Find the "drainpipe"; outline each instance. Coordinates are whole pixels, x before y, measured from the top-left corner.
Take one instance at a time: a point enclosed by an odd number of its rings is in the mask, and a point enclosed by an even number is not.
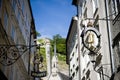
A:
[[[31,51],[31,33],[32,35],[31,31],[31,27],[30,28],[29,40],[29,48],[28,61],[28,74],[30,77],[30,63]]]
[[[81,65],[81,61],[80,48],[80,41],[81,43],[80,38],[80,10],[81,12],[80,2],[78,1],[79,2],[77,6],[77,19],[78,17],[77,22],[77,29],[78,41],[78,64],[79,68],[78,72],[79,78],[78,76],[79,80],[81,80],[81,67],[80,63]]]
[[[112,42],[111,38],[112,40],[111,35],[110,25],[108,21],[108,3],[107,5],[108,1],[109,0],[104,0],[105,6],[106,19],[107,27],[108,36],[109,48],[110,55],[111,67],[111,72],[113,75],[114,71],[115,68],[114,67],[114,59],[112,47]]]

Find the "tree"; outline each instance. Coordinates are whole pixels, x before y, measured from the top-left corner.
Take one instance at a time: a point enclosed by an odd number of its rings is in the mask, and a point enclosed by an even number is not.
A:
[[[57,39],[61,39],[62,37],[61,38],[60,34],[57,34],[53,36],[53,40]]]
[[[41,35],[37,30],[36,33],[37,37],[40,37]]]
[[[51,42],[53,49],[52,47],[52,51],[54,48],[54,44],[56,41],[56,49],[57,53],[64,54],[65,56],[66,52],[66,44],[65,43],[66,39],[61,37],[60,34],[57,34],[53,36],[53,40]]]

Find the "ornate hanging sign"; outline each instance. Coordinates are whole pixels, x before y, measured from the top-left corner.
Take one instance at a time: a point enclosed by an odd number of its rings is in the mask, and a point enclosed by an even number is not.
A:
[[[30,47],[31,46],[21,45],[6,45],[0,44],[0,63],[5,66],[7,66],[11,65],[17,61],[29,48],[36,46],[37,45],[33,45]]]
[[[83,44],[90,52],[97,53],[101,47],[100,46],[100,36],[101,36],[98,30],[92,27],[87,27],[89,28],[85,28],[82,32],[81,36],[82,38],[82,42]],[[95,41],[96,41],[96,42],[95,43]]]
[[[47,75],[47,71],[42,71],[34,72],[36,71],[31,71],[31,76],[34,77],[39,77],[37,78],[45,77]]]

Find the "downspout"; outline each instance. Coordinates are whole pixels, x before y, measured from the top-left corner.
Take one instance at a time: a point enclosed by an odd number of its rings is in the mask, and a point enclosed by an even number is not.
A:
[[[32,35],[31,31],[31,27],[30,28],[29,40],[29,48],[28,61],[28,74],[30,77],[30,63],[31,51],[31,33]]]
[[[31,27],[32,29],[32,22],[30,28],[30,29],[29,42],[29,48],[28,61],[28,74],[30,77],[30,63],[31,51],[31,41],[32,31]]]
[[[78,41],[78,64],[79,68],[78,73],[79,77],[78,75],[79,80],[81,80],[81,67],[80,63],[81,65],[81,61],[80,48],[80,10],[81,10],[80,6],[80,2],[78,1],[79,2],[77,6],[77,19],[78,17],[77,22],[77,29]]]
[[[106,17],[107,29],[108,35],[108,39],[109,45],[108,43],[109,47],[110,57],[111,64],[110,62],[111,66],[111,74],[115,73],[114,72],[114,59],[113,54],[112,45],[111,34],[110,25],[108,21],[108,3],[107,5],[108,1],[106,0],[104,0],[105,4],[105,9]]]

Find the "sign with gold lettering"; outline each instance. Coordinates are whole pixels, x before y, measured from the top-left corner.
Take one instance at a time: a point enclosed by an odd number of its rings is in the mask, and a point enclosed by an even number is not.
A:
[[[45,77],[47,73],[47,71],[38,72],[32,71],[31,72],[31,76],[34,77]]]

